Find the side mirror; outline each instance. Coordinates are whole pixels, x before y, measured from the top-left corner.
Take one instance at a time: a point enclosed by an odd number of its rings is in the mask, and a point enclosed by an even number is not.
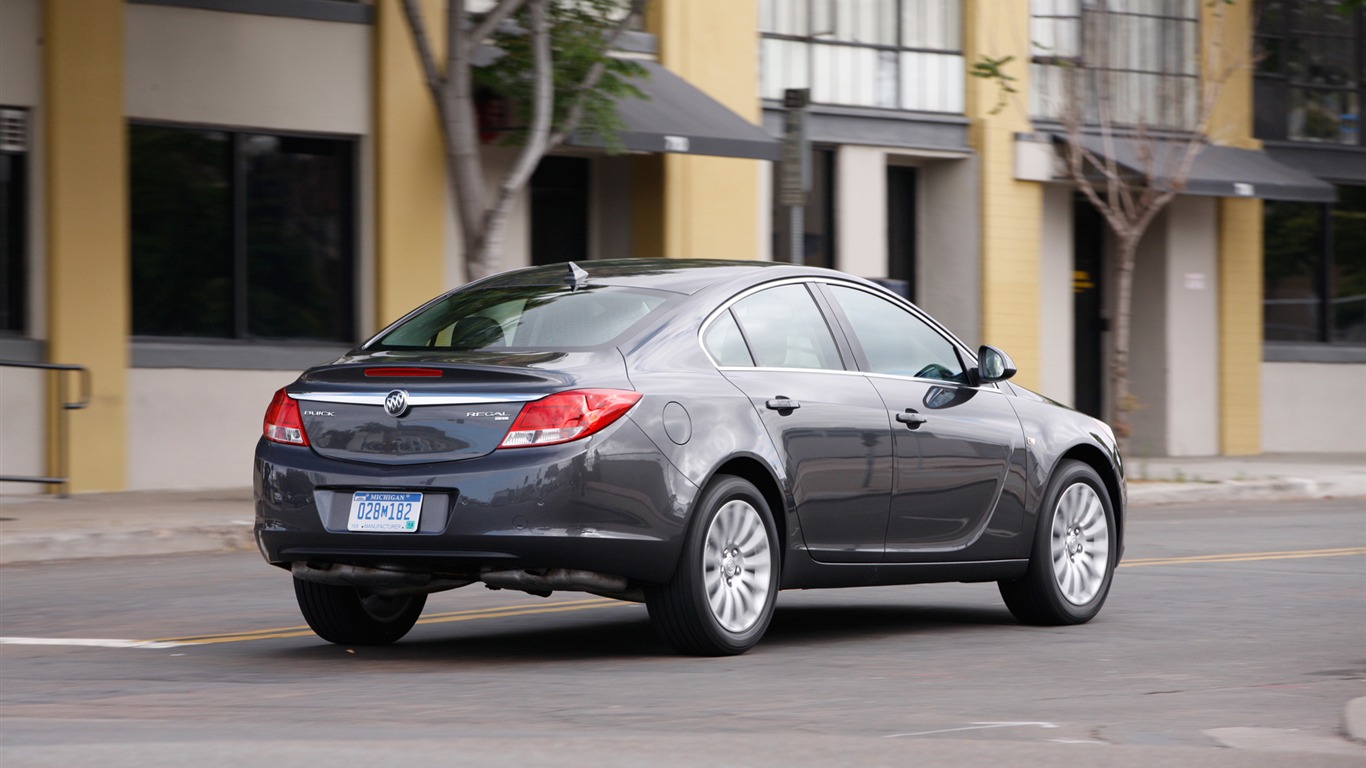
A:
[[[977,376],[979,383],[988,383],[1006,380],[1012,377],[1017,372],[1017,368],[1009,356],[1001,350],[991,346],[984,345],[979,348],[979,362],[977,370]]]

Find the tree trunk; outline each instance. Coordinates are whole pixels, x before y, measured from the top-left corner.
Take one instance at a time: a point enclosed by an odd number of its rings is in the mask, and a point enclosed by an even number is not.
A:
[[[1131,392],[1129,371],[1132,318],[1132,292],[1133,274],[1137,249],[1143,230],[1131,230],[1117,236],[1119,250],[1115,284],[1116,295],[1114,321],[1111,329],[1112,337],[1112,358],[1110,371],[1111,393],[1108,422],[1114,431],[1122,449],[1126,448],[1132,429],[1129,418],[1137,403]]]

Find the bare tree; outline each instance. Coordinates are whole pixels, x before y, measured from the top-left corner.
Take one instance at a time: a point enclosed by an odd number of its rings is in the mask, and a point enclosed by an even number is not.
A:
[[[1114,316],[1110,337],[1110,398],[1106,418],[1122,441],[1132,433],[1129,414],[1139,406],[1130,389],[1130,364],[1133,274],[1139,243],[1154,219],[1186,186],[1198,155],[1209,143],[1211,121],[1221,94],[1232,77],[1252,63],[1248,49],[1227,45],[1227,8],[1234,0],[1212,0],[1200,55],[1202,65],[1191,93],[1159,90],[1149,107],[1172,118],[1153,125],[1151,112],[1130,107],[1121,112],[1115,102],[1127,74],[1118,63],[1135,52],[1110,43],[1128,36],[1114,34],[1114,12],[1108,0],[1088,0],[1082,4],[1081,48],[1072,55],[1036,55],[1035,60],[1061,71],[1064,86],[1057,113],[1063,127],[1065,175],[1102,215],[1116,241]],[[1010,58],[994,59],[983,57],[971,68],[972,76],[996,81],[1001,91],[1000,107],[1017,100],[1012,78],[1003,71]],[[1137,163],[1120,163],[1119,143],[1127,141],[1137,158]]]
[[[615,127],[612,99],[625,94],[640,94],[628,81],[644,72],[636,64],[609,56],[633,16],[639,13],[647,0],[497,0],[481,16],[468,13],[465,0],[450,0],[447,13],[445,67],[439,67],[418,0],[403,0],[403,9],[441,125],[448,176],[461,229],[466,279],[473,280],[498,271],[503,238],[512,204],[542,158],[582,128],[603,135],[610,145]],[[483,77],[510,102],[510,108],[530,123],[503,139],[520,145],[516,158],[494,190],[487,189],[476,99]],[[482,47],[497,59],[489,66],[475,67]]]

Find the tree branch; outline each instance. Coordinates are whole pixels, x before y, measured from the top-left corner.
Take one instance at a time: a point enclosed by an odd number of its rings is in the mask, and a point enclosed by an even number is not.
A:
[[[616,24],[604,40],[604,56],[593,64],[577,87],[565,119],[558,130],[549,139],[548,144],[550,148],[558,147],[575,131],[584,114],[587,95],[596,85],[606,71],[608,56],[629,25],[631,18],[642,11],[648,0],[632,0],[628,10]]]
[[[468,36],[473,45],[477,46],[490,36],[502,22],[526,4],[526,0],[505,0],[483,16],[480,22],[471,31]]]
[[[445,81],[437,70],[434,56],[426,29],[422,12],[417,0],[403,0],[402,4],[405,17],[417,51],[425,82],[440,110],[443,101],[442,97]]]

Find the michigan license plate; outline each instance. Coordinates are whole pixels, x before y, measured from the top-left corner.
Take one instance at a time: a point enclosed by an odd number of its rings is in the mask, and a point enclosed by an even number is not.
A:
[[[355,492],[352,498],[347,527],[348,531],[410,533],[418,531],[423,493],[377,492]]]

